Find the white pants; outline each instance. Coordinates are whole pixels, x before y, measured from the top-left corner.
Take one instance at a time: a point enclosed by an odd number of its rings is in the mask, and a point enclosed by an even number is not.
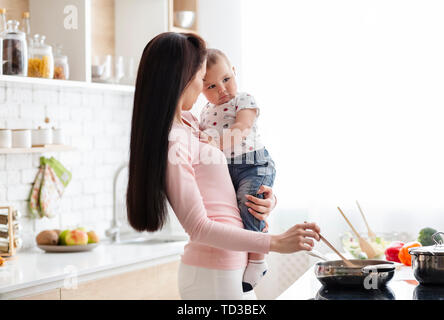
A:
[[[244,268],[236,270],[225,270],[211,269],[187,265],[181,262],[179,266],[178,280],[180,296],[184,300],[257,300],[256,296],[253,290],[246,294],[243,293],[242,284],[242,279],[244,271]]]

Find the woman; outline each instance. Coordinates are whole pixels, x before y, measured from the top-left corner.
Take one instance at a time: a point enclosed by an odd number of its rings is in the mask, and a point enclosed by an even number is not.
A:
[[[267,253],[271,251],[287,253],[311,249],[314,245],[313,239],[319,240],[319,227],[313,223],[295,225],[283,234],[275,235],[244,230],[237,205],[236,197],[223,152],[198,140],[199,132],[196,119],[189,112],[202,90],[206,67],[206,49],[204,41],[198,36],[193,34],[163,33],[151,40],[145,48],[139,66],[134,101],[130,148],[129,177],[127,196],[128,219],[132,227],[139,231],[155,231],[161,229],[167,217],[167,199],[171,205],[180,222],[190,237],[190,241],[185,247],[179,270],[179,291],[183,299],[243,299],[242,284],[242,274],[247,262],[247,252]],[[264,220],[276,203],[271,189],[263,186],[261,191],[265,193],[265,199],[249,198],[252,215]]]

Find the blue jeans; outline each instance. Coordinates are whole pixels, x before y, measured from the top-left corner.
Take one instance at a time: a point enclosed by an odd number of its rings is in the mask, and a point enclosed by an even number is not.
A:
[[[245,195],[251,195],[262,199],[264,198],[263,194],[256,194],[261,185],[264,185],[272,187],[274,182],[276,170],[275,169],[275,165],[268,152],[265,148],[259,150],[253,151],[231,159],[227,159],[229,172],[236,192],[238,205],[240,211],[240,215],[245,229],[261,232],[265,225],[265,221],[260,221],[251,214],[249,213],[248,208],[245,204],[248,200]]]

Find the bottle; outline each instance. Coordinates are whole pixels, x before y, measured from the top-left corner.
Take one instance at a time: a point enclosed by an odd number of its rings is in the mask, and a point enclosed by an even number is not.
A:
[[[5,32],[6,32],[7,27],[6,20],[6,9],[4,8],[0,8],[0,35]]]
[[[3,38],[3,74],[8,75],[13,75],[26,76],[28,69],[28,59],[26,35],[18,29],[20,23],[15,20],[9,20],[7,23],[7,31],[2,34]]]
[[[31,38],[31,34],[30,19],[30,13],[28,12],[23,12],[22,17],[22,26],[21,30],[26,34],[26,37],[29,45],[29,42]]]

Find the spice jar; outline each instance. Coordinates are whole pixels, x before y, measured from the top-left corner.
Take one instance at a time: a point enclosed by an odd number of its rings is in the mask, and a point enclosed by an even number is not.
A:
[[[54,64],[54,79],[60,79],[65,80],[69,79],[69,70],[68,57],[65,55],[61,54],[62,46],[60,45],[56,45],[55,47]]]
[[[8,75],[12,75],[27,76],[27,49],[26,34],[18,30],[19,22],[15,20],[9,20],[7,23],[7,29],[3,36],[3,74]]]
[[[44,43],[46,36],[42,35],[35,34],[29,51],[28,70],[28,76],[30,77],[53,78],[54,70],[54,58],[51,46]]]

